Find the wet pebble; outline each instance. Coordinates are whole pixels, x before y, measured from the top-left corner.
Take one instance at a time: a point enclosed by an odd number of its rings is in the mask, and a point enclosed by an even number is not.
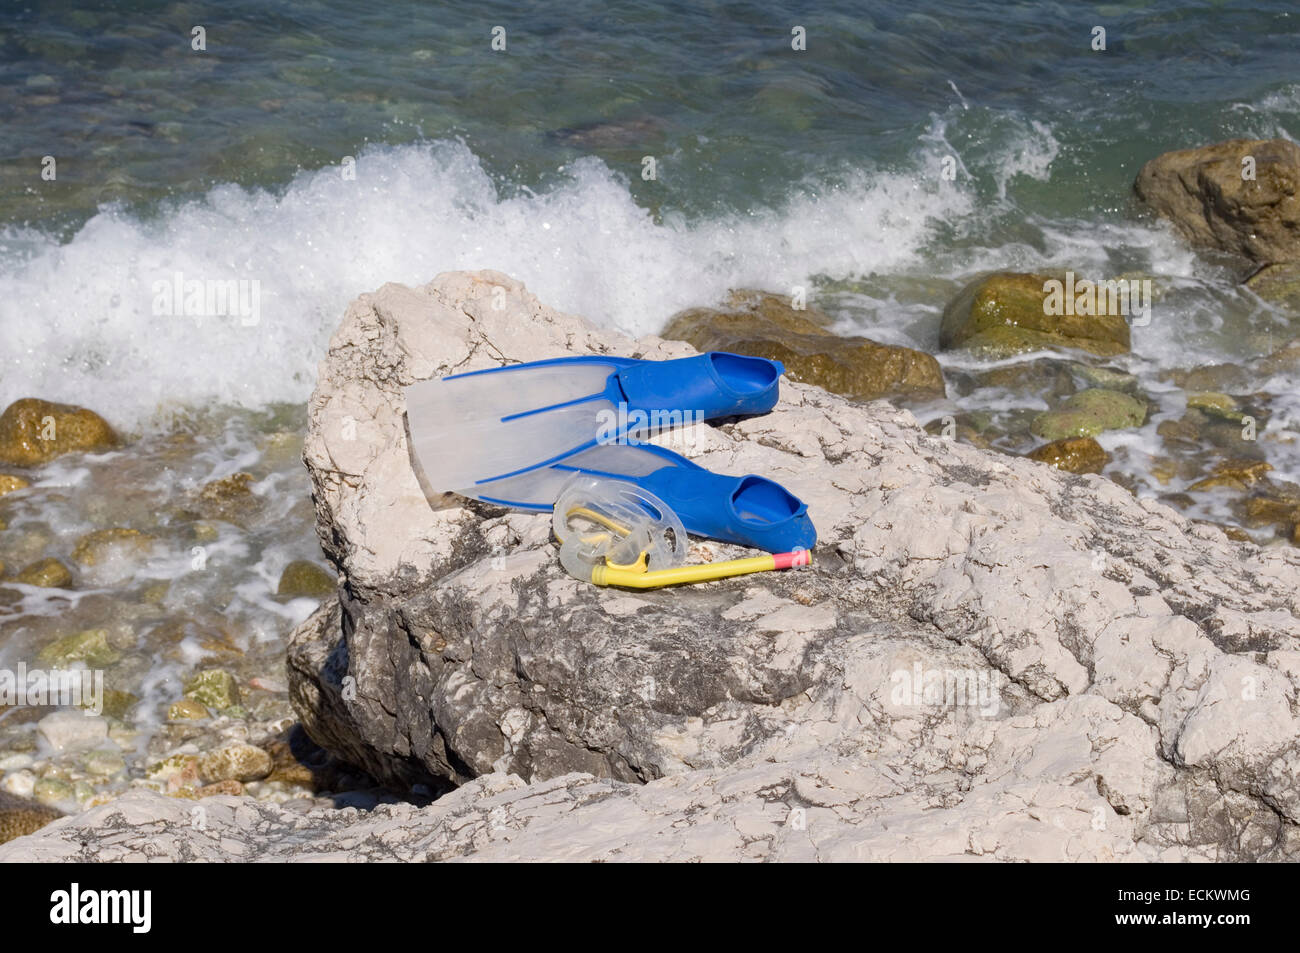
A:
[[[82,750],[96,746],[107,740],[108,724],[104,718],[81,711],[63,710],[52,713],[41,719],[37,726],[39,731],[57,752]]]

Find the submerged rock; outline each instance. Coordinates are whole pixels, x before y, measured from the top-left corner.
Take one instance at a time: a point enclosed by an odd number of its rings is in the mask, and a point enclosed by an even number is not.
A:
[[[172,703],[169,707],[167,713],[167,721],[201,720],[208,718],[211,714],[205,705],[195,699],[184,697]]]
[[[970,445],[987,449],[995,446],[995,441],[1004,435],[994,425],[990,415],[982,412],[962,413],[936,418],[925,425],[926,432],[936,436],[959,440]]]
[[[1300,262],[1286,262],[1265,266],[1246,280],[1245,285],[1266,301],[1296,313],[1300,315]]]
[[[1266,355],[1245,363],[1211,364],[1189,369],[1175,369],[1161,374],[1162,378],[1170,381],[1189,392],[1215,392],[1225,394],[1246,394],[1259,389],[1274,375],[1300,373],[1300,339],[1289,342]]]
[[[1295,373],[1300,372],[1300,338],[1287,343],[1265,357],[1260,359],[1256,366],[1260,372],[1269,374],[1282,373]]]
[[[308,560],[294,560],[285,567],[278,582],[277,595],[287,598],[323,598],[333,594],[337,585],[335,577],[317,564]]]
[[[140,557],[149,553],[154,543],[154,537],[131,528],[117,527],[89,532],[78,539],[72,553],[72,559],[83,566],[94,567],[122,557]]]
[[[1244,506],[1246,518],[1251,525],[1256,526],[1271,524],[1288,527],[1300,524],[1300,488],[1275,486],[1270,485],[1259,490],[1245,502]]]
[[[766,292],[740,291],[731,294],[725,310],[699,308],[681,312],[672,319],[661,335],[666,338],[686,341],[700,350],[723,350],[782,361],[789,379],[816,385],[834,393],[860,400],[894,397],[928,398],[945,396],[945,385],[939,364],[931,355],[910,348],[880,344],[863,336],[837,336],[826,329],[832,319],[815,308],[795,310],[786,298]]]
[[[266,780],[310,788],[318,787],[318,778],[337,774],[337,765],[328,753],[308,741],[303,735],[299,735],[296,746],[285,740],[279,740],[269,743],[266,748],[273,761],[273,768]]]
[[[1199,491],[1224,487],[1240,490],[1244,490],[1254,485],[1262,479],[1265,474],[1273,470],[1272,465],[1263,460],[1235,458],[1218,462],[1212,467],[1210,475],[1188,486],[1188,491]]]
[[[29,487],[30,483],[21,477],[9,474],[0,474],[0,497],[15,491]]]
[[[1094,437],[1107,430],[1124,429],[1140,426],[1145,420],[1146,406],[1140,401],[1120,392],[1094,388],[1070,396],[1056,409],[1044,413],[1035,418],[1031,428],[1034,435],[1049,441],[1057,441],[1072,437]]]
[[[188,697],[201,703],[209,708],[219,711],[237,706],[241,699],[237,681],[232,674],[222,669],[210,669],[199,672],[185,683],[184,690]]]
[[[62,813],[38,802],[0,791],[0,844],[4,844],[17,838],[36,832],[48,824],[62,817]]]
[[[261,748],[247,744],[235,744],[201,755],[197,762],[198,774],[205,782],[212,783],[231,781],[248,782],[263,779],[271,773],[273,766],[271,755]]]
[[[88,753],[83,762],[83,767],[88,774],[101,777],[111,777],[124,771],[126,766],[125,760],[119,750],[111,749],[97,749]]]
[[[1110,459],[1109,454],[1091,437],[1072,437],[1054,441],[1039,447],[1027,454],[1029,458],[1072,473],[1087,473],[1100,474]]]
[[[116,749],[99,748],[89,752],[81,763],[86,769],[87,774],[110,777],[126,770],[126,759],[122,757],[121,751]]]
[[[1205,146],[1165,153],[1145,163],[1133,186],[1138,196],[1158,214],[1168,220],[1195,245],[1222,250],[1261,263],[1300,261],[1300,146],[1284,139],[1260,140],[1236,139]],[[1246,174],[1253,164],[1253,177]]]
[[[110,426],[98,415],[88,409],[25,397],[13,403],[0,416],[0,462],[27,467],[39,466],[65,453],[77,451],[103,451],[118,446],[119,439]]]
[[[198,766],[199,759],[196,755],[185,753],[178,753],[169,756],[149,766],[146,771],[146,776],[149,780],[161,785],[162,789],[168,796],[175,797],[192,798],[201,784]]]
[[[49,668],[68,668],[72,663],[81,662],[93,669],[111,666],[121,660],[121,655],[109,642],[107,629],[93,629],[72,634],[61,638],[43,648],[39,654],[40,663]]]
[[[132,709],[139,703],[139,698],[131,692],[105,687],[101,701],[103,715],[120,720],[124,720]]]
[[[265,501],[253,492],[252,485],[256,480],[250,473],[239,472],[203,485],[192,497],[185,512],[204,520],[218,520],[246,528],[261,512]],[[203,535],[203,530],[197,530],[196,537]]]
[[[72,576],[70,570],[56,558],[48,558],[31,564],[23,568],[16,577],[17,581],[26,584],[46,588],[66,588],[72,583]]]
[[[239,780],[227,779],[198,787],[194,792],[196,798],[201,799],[220,795],[241,796],[245,794],[244,786]]]
[[[959,400],[982,388],[998,388],[1014,392],[1017,396],[1031,395],[1050,400],[1064,398],[1079,389],[1069,363],[1045,357],[1030,360],[983,367],[953,369],[949,372],[955,383],[956,396]]]
[[[1063,297],[1060,310],[1051,307],[1051,292],[1044,286],[1060,277],[1050,275],[998,272],[978,278],[968,284],[945,308],[940,331],[940,346],[944,349],[967,349],[989,357],[999,358],[1042,349],[1078,349],[1105,357],[1129,352],[1131,336],[1127,320],[1118,308],[1111,312],[1109,299],[1098,294],[1088,313],[1080,313],[1071,303],[1067,313],[1058,313],[1066,307]]]
[[[1246,421],[1240,418],[1236,420],[1208,414],[1197,408],[1190,408],[1180,418],[1163,420],[1157,427],[1157,432],[1170,452],[1180,455],[1186,459],[1204,458],[1207,445],[1214,448],[1219,456],[1239,455],[1248,444],[1246,433]],[[1267,418],[1261,417],[1252,425],[1264,431]]]
[[[37,726],[39,731],[56,751],[85,750],[99,746],[107,738],[108,724],[103,717],[80,711],[68,710],[61,710],[52,713],[41,719]]]
[[[1072,362],[1069,366],[1072,372],[1088,386],[1123,392],[1135,397],[1141,396],[1141,386],[1139,378],[1135,375],[1113,367]]]
[[[1190,369],[1176,369],[1162,373],[1161,377],[1190,392],[1223,392],[1227,390],[1241,390],[1248,387],[1252,376],[1246,367],[1235,363],[1209,364]]]
[[[1245,410],[1237,400],[1230,395],[1215,392],[1188,393],[1186,400],[1187,407],[1199,410],[1207,416],[1229,421],[1240,425]]]
[[[59,807],[72,804],[75,798],[75,791],[73,785],[63,779],[55,777],[42,777],[35,782],[33,796],[38,802],[49,807]]]
[[[599,120],[572,127],[559,128],[548,134],[565,145],[586,150],[591,149],[613,150],[630,149],[643,149],[661,140],[663,132],[662,122],[654,118],[642,117],[618,120]]]
[[[98,586],[114,586],[128,582],[154,552],[157,541],[154,536],[131,528],[114,527],[90,532],[78,539],[71,554],[72,560],[79,565],[83,585]]]

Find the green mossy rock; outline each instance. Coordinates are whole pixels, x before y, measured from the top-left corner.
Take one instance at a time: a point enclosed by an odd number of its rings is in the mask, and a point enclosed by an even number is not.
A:
[[[1300,262],[1286,262],[1265,266],[1245,281],[1245,285],[1266,301],[1290,311],[1300,314]]]
[[[174,754],[147,766],[145,776],[148,780],[166,782],[169,790],[180,787],[193,787],[199,783],[198,768],[198,756],[190,754]]]
[[[1236,399],[1226,394],[1215,392],[1201,392],[1187,395],[1186,402],[1188,407],[1197,409],[1208,416],[1240,424],[1244,413],[1243,409]]]
[[[243,527],[250,525],[261,512],[265,501],[251,490],[255,479],[250,473],[238,472],[227,477],[207,483],[193,496],[186,510],[206,521],[217,520]]]
[[[74,790],[72,784],[59,778],[44,777],[37,780],[34,785],[33,796],[39,802],[47,806],[67,803],[74,798]]]
[[[1036,350],[1080,349],[1105,358],[1130,351],[1131,339],[1128,323],[1122,314],[1079,315],[1075,314],[1048,315],[1045,306],[1048,296],[1043,286],[1057,276],[1006,272],[998,272],[973,280],[952,300],[944,311],[940,333],[940,346],[944,349],[966,349],[988,357],[999,358]]]
[[[167,716],[167,721],[201,720],[210,717],[210,713],[206,706],[192,698],[181,698],[168,707]]]
[[[129,712],[138,704],[139,698],[130,692],[105,688],[101,699],[102,709],[101,714],[105,716],[120,720],[124,720]],[[83,702],[82,708],[91,707]]]
[[[72,553],[72,560],[84,566],[95,566],[101,564],[113,555],[122,555],[130,557],[142,557],[150,552],[155,542],[154,537],[129,528],[117,527],[92,531],[84,535],[77,540]]]
[[[1071,396],[1057,409],[1040,414],[1031,424],[1031,432],[1040,439],[1056,441],[1072,437],[1094,437],[1107,430],[1125,429],[1140,426],[1145,420],[1146,406],[1141,402],[1121,392],[1101,389],[1089,389]]]
[[[721,350],[782,361],[789,378],[861,401],[889,397],[926,399],[946,395],[940,364],[930,355],[914,349],[884,345],[861,336],[841,337],[827,330],[832,318],[815,308],[795,310],[785,296],[749,290],[732,292],[723,310],[708,308],[691,309],[675,315],[661,336],[688,342],[701,351]]]
[[[120,751],[109,749],[96,749],[86,754],[83,759],[83,768],[88,774],[100,777],[111,777],[125,771],[125,761]]]
[[[1051,442],[1036,449],[1026,455],[1031,459],[1048,464],[1064,471],[1079,474],[1089,473],[1100,474],[1110,459],[1109,454],[1091,437],[1071,437]]]
[[[97,414],[84,408],[28,398],[13,402],[0,416],[0,462],[27,467],[39,466],[65,453],[77,451],[102,451],[119,445],[119,439],[110,426]]]
[[[277,589],[277,595],[286,598],[294,598],[305,597],[322,599],[334,594],[337,586],[335,577],[317,564],[307,560],[296,560],[289,563],[282,572]]]
[[[29,565],[22,569],[18,574],[16,578],[18,582],[44,588],[68,588],[72,581],[72,575],[68,568],[56,558],[48,558]]]
[[[41,664],[48,668],[66,668],[72,663],[80,661],[91,669],[108,667],[120,661],[121,655],[109,644],[107,629],[92,629],[62,637],[41,650],[38,657]]]
[[[224,669],[209,669],[195,674],[183,687],[186,696],[201,703],[211,709],[219,711],[237,706],[240,702],[240,694],[236,678]]]
[[[1127,372],[1104,366],[1097,366],[1073,362],[1070,366],[1071,372],[1089,387],[1120,391],[1137,397],[1141,390],[1139,379],[1134,375]]]

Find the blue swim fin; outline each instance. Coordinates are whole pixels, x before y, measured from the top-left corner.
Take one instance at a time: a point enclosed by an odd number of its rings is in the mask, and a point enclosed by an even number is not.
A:
[[[813,548],[817,535],[805,504],[774,481],[757,475],[733,476],[714,473],[665,448],[649,444],[608,444],[590,448],[550,466],[458,492],[486,501],[516,508],[544,511],[552,508],[565,484],[577,473],[609,477],[637,484],[660,499],[678,515],[688,533],[773,552]]]
[[[712,352],[687,358],[658,362],[606,356],[569,357],[490,369],[416,383],[406,388],[408,423],[412,446],[431,490],[459,490],[552,464],[587,448],[713,418],[766,413],[777,403],[781,363],[723,352]]]

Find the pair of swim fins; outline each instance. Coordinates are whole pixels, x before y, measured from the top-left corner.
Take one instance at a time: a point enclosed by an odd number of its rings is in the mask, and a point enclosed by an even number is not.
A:
[[[738,477],[714,473],[661,446],[638,442],[637,437],[706,419],[767,413],[777,404],[781,363],[720,351],[659,362],[606,356],[569,357],[501,367],[419,382],[407,388],[407,415],[412,448],[430,487],[516,508],[541,511],[551,510],[565,484],[578,473],[634,482],[674,510],[689,533],[775,552],[811,549],[817,537],[805,504],[774,481],[752,474]]]

